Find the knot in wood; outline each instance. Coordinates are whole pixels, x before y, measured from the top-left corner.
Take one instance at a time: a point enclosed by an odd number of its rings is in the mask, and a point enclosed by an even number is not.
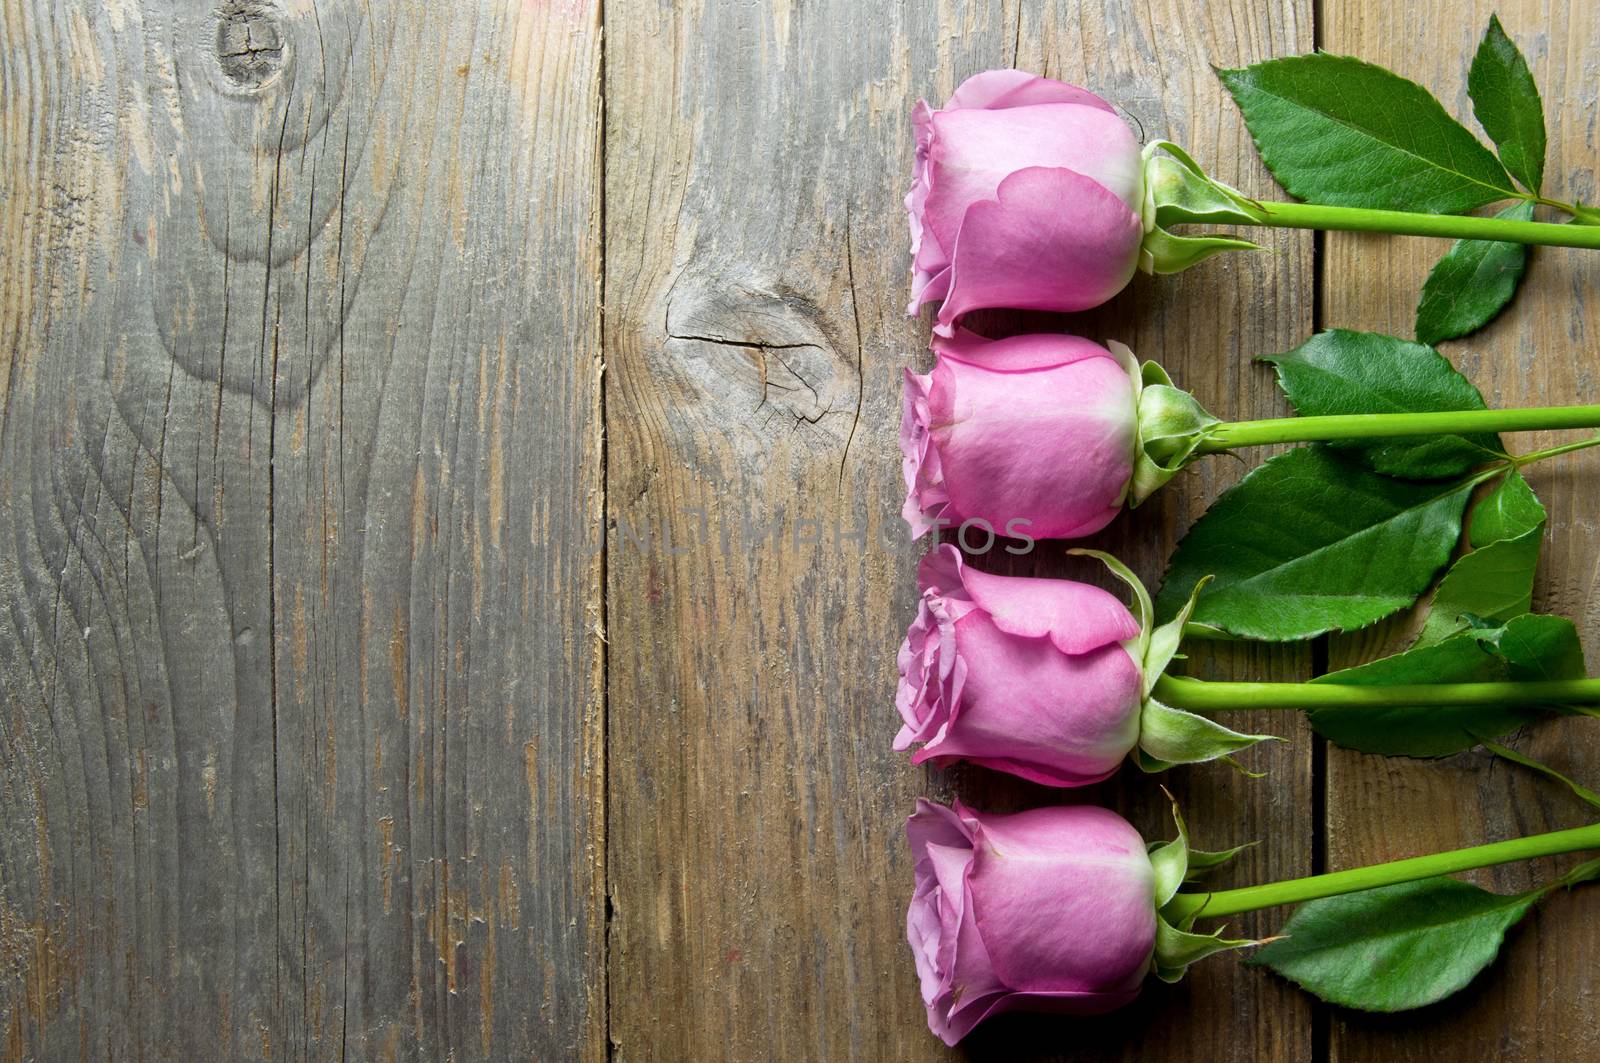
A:
[[[220,68],[230,83],[242,88],[254,89],[265,85],[281,71],[287,59],[287,50],[280,12],[274,5],[256,0],[229,0],[218,9],[216,45]]]

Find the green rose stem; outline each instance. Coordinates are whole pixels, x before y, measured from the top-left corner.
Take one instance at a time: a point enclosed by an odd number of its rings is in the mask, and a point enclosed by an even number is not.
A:
[[[1600,213],[1582,205],[1568,204],[1529,194],[1514,197],[1559,209],[1573,216],[1574,223],[1533,222],[1514,218],[1412,212],[1289,201],[1257,201],[1220,182],[1212,180],[1182,148],[1168,141],[1153,141],[1145,147],[1146,233],[1139,266],[1147,272],[1162,274],[1178,272],[1220,252],[1255,247],[1247,241],[1216,233],[1178,236],[1168,230],[1173,225],[1251,225],[1267,227],[1377,232],[1449,239],[1481,240],[1600,249]]]
[[[1491,240],[1524,244],[1600,249],[1600,226],[1584,224],[1549,223],[1464,215],[1428,214],[1283,201],[1254,202],[1244,211],[1254,218],[1255,224],[1269,227],[1374,232],[1441,238]]]
[[[1196,711],[1275,709],[1308,710],[1335,708],[1419,708],[1453,706],[1600,706],[1600,678],[1535,681],[1507,681],[1389,685],[1363,685],[1328,683],[1210,681],[1164,674],[1157,679],[1151,694],[1157,701],[1172,707]]]
[[[1209,426],[1194,453],[1202,454],[1223,452],[1241,447],[1297,442],[1314,442],[1454,434],[1468,434],[1600,427],[1600,405],[1378,414],[1355,414],[1297,417],[1222,423]]]
[[[1505,863],[1584,850],[1600,849],[1600,824],[1593,825],[1319,875],[1242,888],[1203,893],[1181,893],[1172,898],[1162,913],[1171,922],[1192,917],[1220,917],[1282,905],[1299,903],[1382,886],[1393,885]]]

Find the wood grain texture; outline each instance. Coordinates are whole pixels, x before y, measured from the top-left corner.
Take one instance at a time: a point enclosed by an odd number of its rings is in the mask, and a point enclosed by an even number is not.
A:
[[[658,4],[620,0],[607,4],[607,417],[609,445],[609,801],[611,1038],[618,1058],[945,1058],[948,1054],[927,1032],[903,933],[912,876],[901,826],[917,793],[959,794],[994,810],[1063,799],[1114,802],[1154,837],[1170,832],[1170,815],[1153,781],[1132,773],[1096,790],[1065,795],[1010,784],[985,772],[925,773],[892,752],[894,652],[912,608],[916,549],[902,543],[896,435],[901,367],[924,364],[927,322],[902,319],[908,263],[900,199],[912,156],[908,106],[919,94],[941,100],[967,74],[1013,64],[1091,86],[1118,102],[1151,136],[1172,134],[1233,182],[1261,189],[1267,180],[1209,68],[1310,48],[1310,5],[1061,5]],[[1266,416],[1282,408],[1266,373],[1247,358],[1294,345],[1311,329],[1311,238],[1271,233],[1275,254],[1221,260],[1180,280],[1141,281],[1110,309],[1065,323],[1161,360],[1224,416]],[[1264,974],[1221,959],[1175,990],[1152,990],[1134,1011],[1097,1023],[998,1021],[965,1048],[981,1058],[1303,1059],[1311,1054],[1311,1014],[1306,999]],[[1232,874],[1237,882],[1311,870],[1310,743],[1298,740],[1251,757],[1272,779],[1250,782],[1219,767],[1175,774],[1169,780],[1206,842],[1263,841]],[[1099,539],[1155,582],[1174,539],[1242,466],[1212,461]],[[1194,666],[1209,675],[1307,676],[1303,653],[1201,652]],[[1017,568],[1100,580],[1103,574],[1048,547]]]
[[[1315,39],[1418,77],[1465,117],[1465,68],[1490,8],[1324,0],[1230,0],[964,2],[508,0],[426,5],[418,0],[0,1],[0,922],[0,1061],[84,1059],[1082,1059],[1241,1060],[1477,1058],[1582,1059],[1593,1053],[1596,933],[1583,896],[1554,898],[1517,933],[1493,976],[1450,1005],[1388,1021],[1323,1011],[1275,977],[1223,956],[1101,1021],[1002,1018],[951,1054],[927,1033],[902,926],[912,880],[902,823],[919,793],[1005,811],[1064,799],[1112,804],[1154,838],[1172,829],[1156,780],[1134,774],[1065,795],[975,769],[924,772],[892,752],[894,652],[914,602],[915,547],[904,542],[896,436],[901,368],[926,365],[927,321],[904,319],[909,105],[986,68],[1016,65],[1099,90],[1145,132],[1182,142],[1219,178],[1259,195],[1274,189],[1210,69],[1311,50]],[[1260,840],[1219,882],[1241,884],[1309,873],[1320,836],[1333,867],[1570,824],[1584,817],[1566,794],[1480,755],[1429,764],[1329,753],[1323,780],[1304,725],[1276,712],[1227,721],[1291,739],[1246,756],[1263,781],[1212,766],[1165,776],[1202,846]],[[1227,419],[1273,416],[1286,408],[1254,355],[1290,348],[1320,324],[1409,332],[1416,292],[1441,244],[1332,236],[1316,321],[1312,236],[1268,231],[1269,254],[1219,258],[1178,278],[1146,279],[1092,315],[988,315],[986,331],[1059,328],[1131,343]],[[1446,349],[1497,404],[1594,401],[1584,314],[1595,283],[1583,252],[1539,251],[1518,305],[1489,331]],[[1533,61],[1551,112],[1550,193],[1594,202],[1596,15],[1560,3],[1517,0],[1500,13]],[[1538,606],[1573,616],[1600,647],[1587,453],[1534,470],[1552,519]],[[1249,465],[1207,461],[1096,539],[1154,584],[1186,526]],[[1200,646],[1186,667],[1209,678],[1305,678],[1308,649]],[[1600,762],[1581,722],[1532,728],[1520,746],[1593,783]],[[987,553],[979,566],[1113,583],[1049,545],[1024,558]],[[1395,644],[1388,630],[1332,644],[1335,666]],[[1528,884],[1539,867],[1484,876],[1504,888]],[[1246,932],[1274,931],[1281,912],[1244,919]]]
[[[1387,1018],[1333,1012],[1330,1059],[1390,1061],[1488,1057],[1516,1060],[1591,1059],[1597,1054],[1593,1020],[1600,984],[1593,958],[1600,949],[1593,894],[1555,895],[1511,935],[1498,963],[1467,991],[1432,1010]],[[1593,201],[1600,144],[1592,120],[1596,99],[1593,71],[1600,58],[1600,13],[1591,5],[1536,2],[1378,4],[1327,0],[1321,38],[1327,50],[1371,59],[1429,87],[1453,114],[1473,125],[1465,84],[1469,61],[1493,10],[1526,54],[1545,99],[1550,144],[1545,192],[1560,199]],[[1334,868],[1575,825],[1593,816],[1561,788],[1480,752],[1433,762],[1376,758],[1330,749],[1327,774],[1328,861]],[[1597,337],[1585,318],[1599,296],[1594,256],[1555,248],[1535,251],[1521,293],[1508,312],[1486,330],[1441,347],[1495,406],[1593,402],[1600,391],[1592,354]],[[1592,671],[1600,659],[1600,572],[1594,551],[1596,462],[1591,454],[1577,454],[1534,466],[1528,476],[1550,515],[1534,608],[1572,617],[1585,640]],[[1324,292],[1328,326],[1366,327],[1411,336],[1417,295],[1444,242],[1333,235],[1328,240]],[[1592,785],[1600,778],[1600,750],[1591,725],[1552,721],[1528,728],[1513,745]],[[1402,624],[1333,641],[1330,663],[1337,668],[1402,646]],[[1478,880],[1501,890],[1526,889],[1572,861],[1554,860],[1485,872]],[[1514,436],[1512,447],[1523,452],[1575,437],[1571,434]]]
[[[122,2],[0,6],[3,62],[4,419],[0,429],[0,1057],[6,1059],[471,1059],[603,1057],[603,776],[600,618],[599,23],[592,4]]]

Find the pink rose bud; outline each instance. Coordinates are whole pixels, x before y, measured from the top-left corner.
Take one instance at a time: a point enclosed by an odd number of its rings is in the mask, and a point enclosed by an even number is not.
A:
[[[958,550],[946,543],[924,558],[919,568],[920,606],[900,650],[897,705],[904,724],[893,745],[899,751],[921,742],[912,762],[966,760],[1051,786],[1084,786],[1109,777],[1140,742],[1144,671],[1124,643],[1140,654],[1141,625],[1115,596],[1096,587],[1064,580],[997,576],[966,567]]]
[[[1068,538],[1090,535],[1108,524],[1128,500],[1139,444],[1139,381],[1131,353],[1119,344],[1114,352],[1085,339],[1061,334],[1021,335],[991,342],[964,330],[953,338],[934,338],[939,362],[926,377],[906,372],[900,442],[908,494],[903,513],[916,538],[937,524],[951,528],[969,520],[1011,537]]]
[[[906,827],[915,862],[916,887],[907,916],[907,937],[915,959],[931,1031],[952,1046],[988,1016],[1014,1009],[1090,1015],[1112,1010],[1133,1001],[1155,959],[1161,886],[1144,841],[1133,827],[1113,812],[1088,805],[1042,808],[1013,815],[979,815],[958,803],[952,809],[921,799]]]
[[[1145,197],[1142,151],[1130,128],[1104,100],[1086,90],[1011,69],[981,73],[963,82],[944,109],[933,110],[922,100],[913,111],[917,145],[913,185],[905,200],[910,217],[913,259],[912,314],[925,302],[943,299],[934,330],[949,336],[959,315],[985,307],[1066,311],[1084,310],[1107,301],[1125,286],[1137,268],[1147,227],[1142,215]]]
[[[903,725],[893,744],[897,751],[921,743],[912,763],[967,761],[1052,786],[1082,786],[1107,778],[1129,754],[1147,772],[1228,757],[1268,737],[1237,733],[1203,716],[1161,704],[1150,692],[1177,652],[1195,598],[1166,623],[1155,627],[1150,596],[1134,574],[1111,556],[1091,551],[1136,593],[1138,619],[1116,597],[1096,587],[1065,580],[997,576],[966,567],[959,549],[945,543],[926,556],[919,567],[920,606],[898,654],[900,678],[896,701]]]

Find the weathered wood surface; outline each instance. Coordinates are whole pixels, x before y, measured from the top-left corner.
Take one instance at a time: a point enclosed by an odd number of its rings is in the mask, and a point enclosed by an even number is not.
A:
[[[737,1059],[761,1059],[781,1045],[791,1057],[933,1059],[947,1053],[928,1035],[902,930],[911,871],[901,826],[917,793],[952,791],[992,809],[1051,797],[980,773],[927,773],[892,752],[894,652],[914,600],[914,550],[902,543],[897,432],[900,369],[925,361],[927,321],[906,321],[905,221],[899,207],[912,153],[907,107],[919,94],[941,100],[966,75],[1012,63],[1100,89],[1152,133],[1172,132],[1229,179],[1259,186],[1266,179],[1206,63],[1239,63],[1311,47],[1311,5],[1230,5],[1151,11],[1139,5],[753,5],[713,2],[675,7],[623,0],[607,4],[607,406],[610,527],[608,724],[611,1037],[619,1059],[690,1058],[709,1044]],[[1172,283],[1140,283],[1113,307],[1074,323],[1089,335],[1125,339],[1231,415],[1262,416],[1278,408],[1268,374],[1247,364],[1250,354],[1289,347],[1311,329],[1311,239],[1276,237],[1274,254],[1231,260]],[[1273,980],[1224,961],[1114,1019],[1072,1029],[1024,1019],[996,1024],[970,1042],[976,1053],[1004,1058],[1032,1048],[1073,1058],[1292,1059],[1311,1053],[1311,1012],[1305,1000]],[[1171,778],[1197,830],[1217,844],[1262,837],[1238,875],[1308,873],[1311,853],[1310,747],[1304,740],[1261,755],[1273,782],[1256,785],[1220,767]],[[1240,467],[1217,461],[1101,538],[1154,582],[1175,537]],[[1090,795],[1122,805],[1151,833],[1170,831],[1170,812],[1150,781],[1131,775]],[[1212,674],[1260,674],[1274,667],[1263,655],[1217,653],[1205,662]],[[1097,564],[1064,561],[1048,546],[1021,567],[1099,580]],[[833,528],[870,528],[863,540],[835,539]],[[1273,674],[1308,674],[1305,656]],[[759,542],[748,526],[775,530]]]
[[[600,25],[587,4],[9,2],[3,5],[4,328],[8,354],[0,474],[0,815],[0,1008],[5,1059],[389,1059],[603,1056],[603,913],[599,391]]]
[[[1464,67],[1489,10],[1296,0],[890,4],[623,0],[0,2],[0,604],[0,1059],[938,1059],[955,1057],[927,1035],[902,928],[911,875],[900,827],[924,791],[1002,810],[1058,798],[978,771],[923,772],[892,752],[894,652],[913,602],[916,549],[903,542],[896,435],[901,367],[925,364],[926,322],[903,318],[910,100],[942,97],[969,73],[1012,64],[1091,86],[1249,192],[1273,189],[1209,68],[1324,47],[1384,61],[1433,86],[1462,115]],[[1516,1059],[1581,1058],[1591,1046],[1596,934],[1579,898],[1559,898],[1513,937],[1507,962],[1460,1003],[1382,1023],[1321,1009],[1272,976],[1222,957],[1105,1021],[1002,1020],[968,1042],[977,1058],[1240,1060],[1475,1058],[1487,1044]],[[1261,839],[1228,877],[1251,881],[1538,829],[1576,815],[1562,794],[1475,756],[1422,766],[1317,753],[1304,727],[1274,713],[1251,722],[1292,739],[1249,756],[1259,782],[1213,767],[1167,777],[1202,845]],[[1236,256],[1132,291],[1090,316],[992,320],[994,328],[1067,326],[1158,359],[1223,417],[1269,417],[1284,407],[1253,354],[1286,349],[1322,323],[1404,331],[1434,243],[1330,238],[1318,307],[1311,236],[1270,232],[1271,255]],[[1451,354],[1500,403],[1589,399],[1581,313],[1594,282],[1580,252],[1541,252],[1513,314]],[[1553,102],[1551,191],[1592,200],[1594,15],[1526,2],[1501,7]],[[1586,454],[1534,472],[1552,518],[1541,605],[1576,616],[1597,646]],[[1246,466],[1213,459],[1098,538],[1154,584],[1178,535]],[[1190,668],[1208,676],[1303,678],[1313,653],[1203,647]],[[1129,774],[1070,798],[1115,804],[1153,836],[1170,828],[1153,781]],[[1575,728],[1546,727],[1526,747],[1592,779],[1600,763]],[[984,566],[1101,578],[1053,549]],[[1380,648],[1375,638],[1332,645],[1335,664]]]
[[[1524,1060],[1592,1060],[1598,1052],[1594,1017],[1600,1002],[1600,928],[1592,894],[1556,894],[1511,935],[1499,961],[1481,981],[1450,1002],[1420,1013],[1386,1019],[1332,1011],[1330,1059],[1414,1061],[1489,1057]],[[1454,114],[1471,123],[1464,69],[1493,11],[1526,53],[1545,100],[1550,143],[1545,192],[1560,199],[1593,201],[1600,142],[1593,120],[1596,103],[1595,64],[1600,57],[1600,8],[1525,0],[1380,5],[1349,0],[1327,2],[1321,43],[1330,51],[1370,58],[1429,86]],[[1560,787],[1480,751],[1435,762],[1369,757],[1330,748],[1326,776],[1328,861],[1334,868],[1580,824],[1592,817]],[[1594,354],[1597,335],[1585,316],[1600,303],[1600,275],[1594,257],[1555,248],[1534,251],[1521,293],[1511,310],[1482,332],[1441,347],[1495,406],[1595,402],[1600,393]],[[1592,671],[1600,661],[1600,564],[1595,553],[1597,464],[1592,454],[1580,453],[1534,465],[1526,475],[1550,514],[1533,608],[1571,617],[1581,629]],[[1444,242],[1367,239],[1341,234],[1328,237],[1324,289],[1327,326],[1363,327],[1411,335],[1417,294]],[[1600,780],[1600,751],[1591,729],[1575,721],[1548,721],[1528,729],[1513,745],[1580,780]],[[1400,633],[1394,627],[1334,641],[1330,655],[1334,668],[1396,648]],[[1481,883],[1502,890],[1526,889],[1574,862],[1570,859],[1509,866],[1479,875]],[[1514,436],[1512,447],[1524,452],[1578,437],[1571,434]]]

